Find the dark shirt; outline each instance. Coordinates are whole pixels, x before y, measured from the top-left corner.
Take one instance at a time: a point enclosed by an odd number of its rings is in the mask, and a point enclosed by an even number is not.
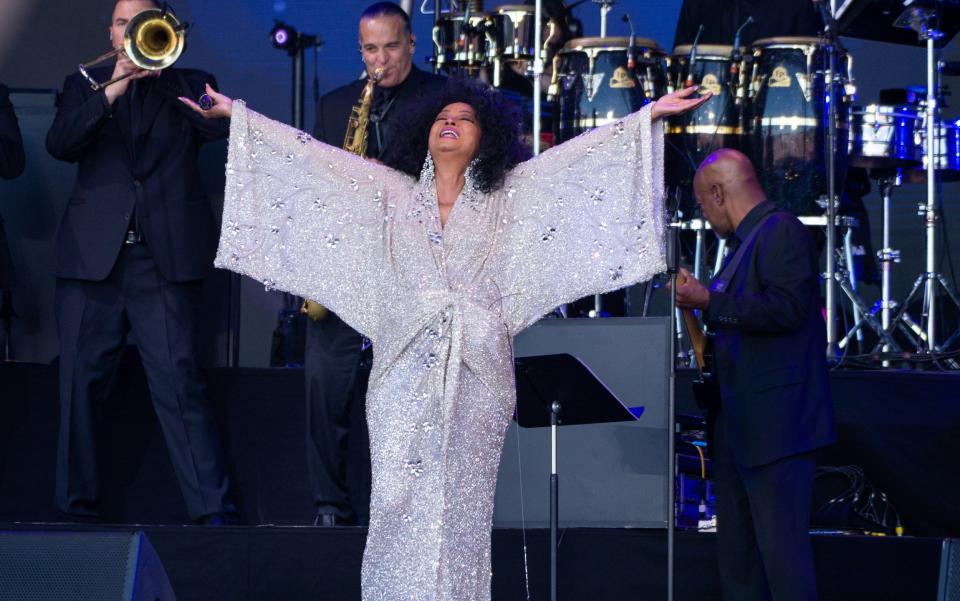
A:
[[[777,205],[769,200],[764,200],[748,212],[744,217],[732,236],[727,240],[728,248],[734,250],[750,233],[759,222],[768,214],[776,209]]]
[[[396,168],[401,161],[397,153],[402,145],[395,144],[398,137],[406,134],[410,119],[426,104],[432,102],[436,94],[443,85],[445,78],[421,70],[413,66],[409,75],[402,83],[392,88],[375,88],[367,132],[367,157],[376,158],[386,165]],[[366,80],[357,80],[323,95],[318,103],[314,137],[323,142],[339,147],[343,144],[348,118],[365,85]]]
[[[407,77],[399,84],[391,88],[385,88],[378,86],[374,89],[374,98],[370,114],[370,133],[368,137],[368,150],[367,155],[374,158],[382,159],[383,150],[389,146],[388,136],[391,130],[386,126],[392,122],[393,115],[392,110],[398,97],[411,78]]]
[[[703,30],[698,43],[732,45],[737,30],[750,15],[755,20],[743,29],[741,36],[741,45],[746,46],[759,39],[781,36],[817,36],[823,25],[810,0],[684,0],[678,20],[673,47],[691,44],[696,36],[699,26],[703,24]]]

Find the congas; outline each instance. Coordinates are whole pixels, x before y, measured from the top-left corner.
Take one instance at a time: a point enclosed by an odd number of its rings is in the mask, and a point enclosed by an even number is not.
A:
[[[880,170],[915,167],[921,165],[922,151],[918,138],[922,123],[921,118],[913,107],[908,105],[892,106],[875,104],[864,107],[854,107],[851,111],[849,153],[849,162],[851,166]]]
[[[504,5],[495,8],[490,18],[492,26],[492,34],[495,41],[497,58],[505,62],[522,62],[535,60],[537,53],[535,46],[536,29],[535,24],[535,8],[530,5]],[[546,60],[546,49],[549,43],[560,33],[554,21],[544,18],[542,22],[541,58]]]
[[[681,218],[686,219],[695,215],[697,206],[692,190],[693,177],[699,164],[712,152],[720,148],[742,149],[743,145],[743,101],[746,91],[746,77],[750,56],[746,49],[742,49],[734,66],[733,46],[711,45],[698,45],[695,60],[690,64],[691,46],[677,46],[669,60],[668,73],[669,87],[676,90],[684,88],[688,82],[698,86],[700,95],[709,92],[714,96],[697,110],[669,118],[666,124],[665,178],[672,197],[677,198]]]
[[[578,38],[569,41],[554,59],[554,79],[550,89],[554,104],[554,135],[557,142],[568,140],[583,132],[618,120],[665,93],[666,89],[666,55],[652,39],[635,38],[632,48],[628,37],[609,37],[605,38]],[[626,312],[625,289],[602,295],[583,299],[567,305],[568,317],[586,317],[623,316]],[[628,50],[631,50],[635,63],[632,69],[628,63]]]
[[[816,200],[828,197],[829,182],[827,142],[829,128],[828,107],[830,100],[834,101],[838,118],[837,136],[835,149],[836,191],[843,189],[848,143],[848,102],[845,89],[849,71],[845,57],[837,60],[837,73],[831,86],[826,80],[828,52],[818,38],[797,37],[759,39],[753,46],[752,76],[749,92],[751,98],[746,136],[748,152],[756,167],[762,184],[769,198],[796,215],[821,213]]]
[[[636,38],[632,49],[626,36],[603,38],[577,38],[567,42],[554,61],[554,82],[551,89],[555,105],[554,135],[557,141],[562,142],[592,128],[613,122],[639,109],[645,104],[666,92],[666,55],[653,40]],[[632,51],[635,61],[633,69],[628,66],[628,50]]]
[[[436,50],[435,55],[437,64],[442,68],[456,68],[475,69],[487,64],[497,53],[496,44],[492,34],[492,24],[488,13],[470,13],[468,18],[464,13],[446,13],[433,28],[433,40]]]

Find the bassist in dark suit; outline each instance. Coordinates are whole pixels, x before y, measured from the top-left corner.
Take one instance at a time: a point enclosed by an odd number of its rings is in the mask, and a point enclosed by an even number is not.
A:
[[[833,442],[835,434],[825,357],[825,327],[820,312],[820,292],[816,252],[809,232],[798,220],[766,199],[749,159],[737,151],[722,149],[707,157],[694,178],[694,191],[703,213],[717,234],[727,239],[730,249],[725,265],[708,289],[684,270],[685,282],[677,284],[677,303],[683,308],[702,309],[707,327],[715,333],[714,370],[720,402],[709,410],[712,433],[712,452],[717,488],[718,542],[721,585],[725,600],[783,600],[812,601],[817,599],[812,551],[808,532],[812,484],[815,467],[814,450]]]
[[[201,71],[169,68],[159,72],[141,70],[122,53],[113,67],[93,69],[91,74],[99,83],[129,72],[133,76],[95,91],[79,73],[67,77],[58,102],[57,114],[47,137],[47,150],[57,159],[78,164],[77,179],[58,230],[56,310],[60,349],[60,425],[55,503],[64,518],[73,521],[96,521],[99,516],[97,415],[110,390],[127,335],[134,332],[154,405],[190,517],[199,524],[232,521],[235,510],[226,499],[228,485],[218,432],[197,365],[195,331],[202,279],[212,266],[217,234],[212,208],[203,191],[197,157],[201,144],[228,136],[227,120],[204,120],[179,101],[178,96],[199,97],[208,85],[216,86],[212,76]],[[152,0],[117,0],[109,27],[114,47],[120,47],[128,20],[143,10],[157,8]]]

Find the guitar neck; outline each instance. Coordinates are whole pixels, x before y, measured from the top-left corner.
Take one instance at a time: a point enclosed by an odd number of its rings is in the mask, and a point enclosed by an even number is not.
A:
[[[698,369],[702,375],[705,364],[705,358],[708,341],[697,316],[693,309],[681,309],[684,325],[692,346]],[[677,284],[682,285],[687,279],[681,274],[677,274]]]

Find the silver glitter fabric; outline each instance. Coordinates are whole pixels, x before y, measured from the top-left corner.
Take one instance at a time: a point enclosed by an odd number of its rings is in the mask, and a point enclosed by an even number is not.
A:
[[[223,226],[216,265],[253,277],[268,286],[320,301],[372,341],[375,354],[367,401],[373,476],[370,525],[362,572],[363,601],[487,601],[490,597],[490,539],[495,485],[502,444],[515,404],[511,338],[559,304],[642,281],[665,269],[661,126],[650,121],[650,108],[563,144],[513,169],[501,191],[484,195],[468,184],[441,228],[432,170],[426,167],[419,181],[313,140],[301,133],[250,111],[239,100],[233,105]]]

